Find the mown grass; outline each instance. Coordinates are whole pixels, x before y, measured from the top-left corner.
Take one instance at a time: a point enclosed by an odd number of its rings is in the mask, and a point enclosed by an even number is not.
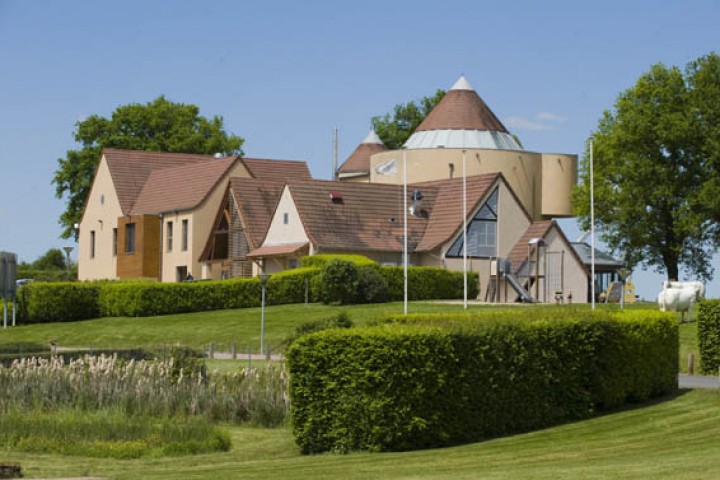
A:
[[[93,475],[119,479],[167,479],[182,478],[205,479],[232,478],[257,479],[415,479],[605,479],[612,478],[635,479],[695,479],[716,478],[720,467],[720,396],[717,392],[693,391],[654,404],[548,429],[454,448],[399,453],[301,456],[298,452],[287,429],[263,429],[244,427],[227,428],[233,444],[230,451],[183,458],[138,459],[125,461],[7,451],[3,452],[3,459],[21,464],[27,477],[40,477]]]

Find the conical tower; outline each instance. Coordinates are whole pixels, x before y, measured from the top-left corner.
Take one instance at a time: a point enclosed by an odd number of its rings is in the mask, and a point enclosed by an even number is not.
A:
[[[351,179],[366,180],[370,173],[370,157],[375,154],[387,151],[387,148],[373,129],[371,129],[367,136],[338,169],[338,178],[347,180]]]
[[[516,150],[523,150],[502,123],[462,75],[443,98],[417,128],[404,145],[408,149],[447,148],[470,148]]]

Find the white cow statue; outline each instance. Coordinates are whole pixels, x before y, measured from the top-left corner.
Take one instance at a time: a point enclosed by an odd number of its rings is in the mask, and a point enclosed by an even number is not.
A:
[[[658,303],[661,311],[675,311],[681,313],[681,320],[685,322],[685,315],[687,312],[687,320],[691,321],[691,311],[694,304],[705,298],[705,287],[703,283],[694,281],[690,282],[666,281],[663,284],[663,289],[658,296]]]

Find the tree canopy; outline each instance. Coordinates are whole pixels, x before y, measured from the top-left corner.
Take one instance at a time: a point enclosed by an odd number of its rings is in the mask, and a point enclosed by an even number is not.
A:
[[[79,222],[100,156],[102,148],[112,148],[183,153],[208,154],[222,153],[227,155],[240,154],[243,141],[241,137],[224,132],[222,117],[216,116],[209,119],[199,115],[199,108],[194,105],[171,102],[162,96],[146,104],[130,104],[118,107],[109,120],[97,114],[75,124],[74,138],[81,146],[80,150],[67,150],[65,158],[58,159],[58,167],[52,181],[56,188],[56,196],[60,198],[67,197],[67,205],[59,220],[64,229],[61,237],[68,238],[73,234],[73,225]]]
[[[375,131],[386,146],[392,150],[401,148],[406,141],[417,127],[444,96],[446,91],[438,89],[435,94],[429,97],[424,97],[417,102],[409,102],[405,104],[398,104],[394,107],[393,114],[388,113],[381,117],[377,116],[372,118],[372,124]]]
[[[621,252],[629,266],[642,265],[666,272],[669,279],[678,279],[680,267],[702,279],[711,279],[714,272],[709,260],[717,250],[720,212],[720,56],[713,52],[688,64],[684,73],[681,69],[658,64],[642,75],[635,85],[619,95],[612,111],[605,111],[589,140],[583,160],[581,183],[573,192],[574,209],[584,227],[590,228],[590,189],[589,159],[591,140],[593,146],[595,219],[603,240],[616,252]]]

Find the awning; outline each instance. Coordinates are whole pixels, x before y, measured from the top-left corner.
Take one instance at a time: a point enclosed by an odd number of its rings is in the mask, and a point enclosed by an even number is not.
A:
[[[295,254],[307,247],[310,243],[306,242],[300,243],[292,243],[276,245],[263,246],[252,251],[247,254],[248,257],[258,257],[281,256],[285,256]]]

